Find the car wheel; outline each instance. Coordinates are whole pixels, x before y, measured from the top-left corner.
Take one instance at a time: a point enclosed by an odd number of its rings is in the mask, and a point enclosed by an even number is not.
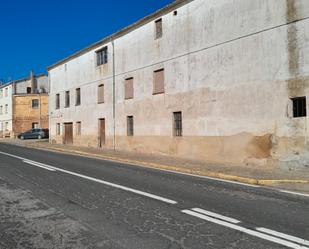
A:
[[[24,136],[19,137],[22,139],[20,140],[24,140]]]
[[[43,138],[42,137],[40,134],[38,137],[39,140]]]

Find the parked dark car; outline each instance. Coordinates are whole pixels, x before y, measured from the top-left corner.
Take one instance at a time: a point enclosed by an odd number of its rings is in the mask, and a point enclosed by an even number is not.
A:
[[[26,139],[40,139],[49,138],[49,130],[47,129],[43,129],[35,128],[37,129],[32,129],[18,135],[18,138],[23,140]]]

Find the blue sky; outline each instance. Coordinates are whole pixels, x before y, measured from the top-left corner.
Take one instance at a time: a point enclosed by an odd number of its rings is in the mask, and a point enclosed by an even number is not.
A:
[[[34,70],[37,73],[45,73],[45,68],[59,60],[64,58],[77,51],[132,23],[166,5],[175,0],[121,0],[115,1],[91,0],[0,0],[0,78],[6,81],[28,76],[30,70]]]

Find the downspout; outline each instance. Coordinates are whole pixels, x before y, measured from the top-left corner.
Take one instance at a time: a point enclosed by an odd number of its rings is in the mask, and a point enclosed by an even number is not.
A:
[[[50,73],[48,70],[48,121],[49,137],[49,143],[51,143],[51,118],[50,99],[51,98],[50,93]]]
[[[116,150],[116,109],[115,111],[116,103],[116,95],[115,90],[116,90],[115,86],[116,82],[115,69],[115,51],[114,40],[112,36],[111,39],[112,48],[113,66],[113,149]]]

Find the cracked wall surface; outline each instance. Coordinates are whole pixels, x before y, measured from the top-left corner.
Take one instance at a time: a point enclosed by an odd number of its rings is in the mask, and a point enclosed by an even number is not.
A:
[[[292,157],[303,162],[307,156],[307,118],[295,119],[291,118],[292,102],[289,98],[308,95],[309,63],[309,2],[304,0],[288,0],[284,1],[268,0],[261,1],[249,0],[228,0],[210,1],[196,0],[178,8],[176,17],[172,11],[163,15],[163,38],[154,40],[154,19],[120,37],[115,40],[116,125],[116,149],[172,155],[208,161],[244,164],[250,160],[261,164],[284,161]],[[110,42],[79,55],[49,70],[51,84],[50,107],[52,142],[62,143],[63,131],[60,136],[56,136],[56,123],[75,122],[82,121],[82,135],[74,137],[75,145],[98,146],[98,119],[106,118],[106,148],[113,148],[113,65]],[[153,95],[153,72],[161,68],[165,68],[165,94]],[[177,111],[183,111],[183,138],[174,138],[172,128],[173,114]],[[65,90],[70,90],[72,102],[75,97],[75,89],[81,87],[82,105],[63,108]],[[107,45],[110,52],[109,63],[103,66],[95,67],[95,51]],[[124,87],[125,79],[134,77],[134,99],[125,100]],[[127,137],[126,116],[134,116],[134,137]],[[99,84],[105,84],[105,104],[97,104],[97,89]],[[61,109],[55,110],[55,96],[58,92],[62,97]]]

